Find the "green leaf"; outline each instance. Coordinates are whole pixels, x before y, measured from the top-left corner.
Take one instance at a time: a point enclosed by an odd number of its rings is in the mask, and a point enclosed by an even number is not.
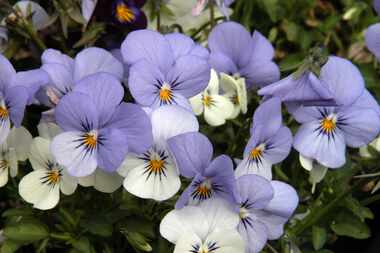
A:
[[[91,253],[95,252],[94,248],[92,247],[88,238],[86,237],[80,237],[79,239],[72,241],[72,245],[74,248],[76,250],[82,253]]]
[[[106,27],[104,23],[92,23],[91,25],[86,32],[84,32],[80,40],[74,44],[74,48],[82,47],[83,46],[93,44],[105,31]]]
[[[33,214],[33,210],[29,208],[12,208],[7,210],[2,213],[2,217],[7,218],[7,217],[18,216],[32,216]]]
[[[151,252],[152,251],[152,247],[151,246],[147,241],[147,240],[142,234],[134,232],[122,232],[126,237],[131,246],[137,251]]]
[[[37,241],[45,238],[49,236],[49,232],[47,227],[44,224],[40,223],[27,223],[21,222],[23,223],[13,224],[4,228],[4,235],[8,238],[16,241],[29,242]]]
[[[0,252],[3,253],[12,253],[18,250],[23,244],[17,241],[15,241],[7,239],[2,244]]]
[[[365,219],[373,219],[374,217],[374,216],[372,212],[369,208],[362,206],[358,200],[352,197],[349,197],[345,199],[345,201],[344,206],[360,219],[363,223]]]
[[[298,54],[292,54],[288,56],[283,60],[281,61],[279,65],[282,72],[285,71],[289,71],[297,69],[302,63],[303,59],[304,59],[304,55],[300,53],[296,53]]]
[[[313,226],[312,229],[312,240],[313,246],[315,250],[320,250],[325,244],[327,240],[327,233],[326,229],[321,227],[315,226]]]
[[[87,227],[92,234],[104,237],[108,237],[112,236],[113,230],[113,226],[110,224],[104,222],[98,221],[96,222],[94,222],[88,223],[88,227]]]
[[[272,21],[275,22],[277,21],[277,12],[278,0],[263,0],[263,3],[266,11]]]
[[[338,216],[335,221],[331,224],[331,229],[338,235],[342,236],[346,236],[358,239],[366,239],[370,237],[370,230],[367,224],[363,222],[355,215],[349,212],[345,211],[342,211]]]

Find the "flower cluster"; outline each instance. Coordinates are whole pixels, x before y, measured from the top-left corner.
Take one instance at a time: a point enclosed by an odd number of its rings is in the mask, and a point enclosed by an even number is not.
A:
[[[346,163],[346,147],[359,148],[371,143],[380,133],[380,107],[365,86],[361,72],[350,62],[340,57],[324,55],[320,48],[313,49],[296,72],[280,80],[280,71],[274,60],[274,48],[262,34],[256,31],[251,35],[241,24],[228,21],[217,25],[209,34],[207,48],[182,33],[163,34],[145,29],[130,32],[122,43],[118,58],[105,49],[94,47],[85,48],[73,58],[55,49],[46,49],[42,55],[40,68],[18,73],[4,56],[0,56],[0,186],[7,185],[8,175],[15,177],[18,172],[18,163],[29,159],[33,171],[25,175],[19,183],[19,194],[25,201],[42,210],[52,209],[59,203],[60,195],[72,195],[79,185],[110,193],[123,186],[124,190],[137,197],[162,202],[181,192],[176,200],[175,209],[166,214],[160,225],[160,235],[175,245],[174,252],[242,252],[253,253],[261,251],[268,241],[280,238],[284,232],[284,227],[298,206],[299,198],[292,186],[274,179],[271,166],[285,161],[293,148],[299,152],[302,165],[310,171],[318,167],[314,164],[333,169],[340,168]],[[212,126],[220,126],[248,111],[249,95],[256,92],[262,97],[259,106],[254,110],[249,139],[239,162],[224,154],[214,155],[214,148],[208,137],[203,134],[196,116],[203,114],[205,121]],[[146,17],[141,9],[145,1],[120,1],[113,5],[116,21],[138,27],[147,25]],[[22,125],[25,108],[32,104],[45,106],[38,126],[39,136],[33,137]],[[293,134],[283,121],[283,106],[300,125]],[[87,21],[91,18],[97,1],[83,1],[83,14]],[[233,1],[217,1],[222,12],[227,16],[227,8]],[[199,0],[194,12],[198,15],[208,2]],[[126,102],[129,93],[135,102]]]

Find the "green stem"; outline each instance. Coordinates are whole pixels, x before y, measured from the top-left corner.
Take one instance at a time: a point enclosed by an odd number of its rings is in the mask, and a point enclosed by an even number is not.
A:
[[[365,199],[360,202],[362,204],[360,205],[367,206],[375,202],[380,200],[380,194],[378,194],[373,196],[372,196]]]
[[[48,48],[47,47],[41,39],[36,31],[30,24],[26,23],[25,22],[25,27],[27,32],[31,39],[38,48],[42,51],[43,51]]]
[[[54,233],[50,233],[50,237],[58,240],[68,241],[69,240],[73,238],[68,234],[63,233],[63,234]]]
[[[215,14],[214,3],[213,1],[209,1],[210,18],[211,29],[209,30],[213,30],[212,29],[216,24]]]

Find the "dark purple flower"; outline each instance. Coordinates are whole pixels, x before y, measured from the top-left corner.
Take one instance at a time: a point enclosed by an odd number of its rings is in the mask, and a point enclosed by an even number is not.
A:
[[[188,204],[195,205],[212,198],[221,197],[233,203],[236,201],[236,188],[232,161],[228,156],[224,155],[219,156],[212,160],[213,152],[213,147],[207,137],[197,132],[187,133],[176,136],[168,140],[168,146],[175,159],[181,175],[187,178],[192,178],[192,182],[182,194],[176,204],[176,208],[181,208]]]
[[[264,96],[274,96],[280,98],[283,102],[294,103],[298,105],[313,106],[323,106],[346,105],[354,102],[361,94],[364,88],[364,80],[359,70],[349,61],[339,57],[330,56],[326,64],[321,68],[319,76],[312,72],[307,70],[299,77],[293,74],[277,82],[267,86],[259,90],[257,94]]]
[[[380,108],[376,101],[366,89],[361,96],[351,105],[335,107],[301,107],[294,111],[293,115],[298,122],[302,124],[295,135],[294,142],[294,148],[299,151],[302,156],[317,160],[320,164],[329,168],[339,168],[345,164],[345,158],[346,146],[357,148],[368,144],[379,134],[380,128]]]
[[[255,112],[253,118],[253,125],[251,129],[251,137],[249,140],[244,152],[244,157],[238,166],[235,173],[238,176],[249,174],[257,174],[268,179],[272,179],[272,173],[271,169],[272,165],[280,162],[286,158],[290,152],[292,144],[292,135],[289,129],[282,124],[281,101],[277,98],[271,98],[260,105]]]
[[[208,45],[211,51],[210,58],[211,67],[215,69],[217,72],[221,72],[238,77],[245,77],[247,88],[254,88],[261,87],[279,80],[280,76],[280,72],[278,66],[273,62],[274,52],[273,46],[270,43],[262,34],[257,31],[254,32],[252,37],[250,34],[242,25],[234,22],[226,22],[216,26],[210,34],[208,41]]]
[[[114,18],[116,22],[121,24],[126,25],[133,30],[139,29],[143,29],[147,27],[147,18],[145,14],[141,9],[145,5],[146,0],[114,0],[112,9],[112,13]]]
[[[292,215],[298,205],[298,196],[295,190],[289,185],[279,181],[269,181],[260,176],[254,175],[245,175],[237,179],[237,183],[238,193],[241,200],[239,204],[240,212],[240,222],[238,229],[246,244],[246,253],[257,253],[261,251],[268,240],[274,240],[279,238],[283,233],[283,229],[284,225]]]
[[[130,67],[128,85],[132,95],[138,103],[145,106],[156,107],[169,104],[176,104],[187,108],[191,108],[187,99],[196,95],[206,88],[210,78],[210,67],[208,63],[208,51],[202,47],[194,43],[192,39],[182,34],[176,33],[166,35],[162,35],[156,32],[148,30],[141,30],[130,33],[123,43],[121,48],[124,60]]]
[[[85,176],[91,174],[98,166],[105,171],[115,171],[121,164],[128,152],[142,153],[149,148],[152,142],[152,131],[150,121],[147,115],[139,106],[122,102],[124,91],[119,81],[112,75],[105,73],[98,73],[90,76],[81,80],[70,94],[65,95],[58,104],[55,111],[55,117],[58,124],[63,131],[53,139],[51,147],[53,154],[58,162],[63,165],[68,169],[69,173],[75,176]]]

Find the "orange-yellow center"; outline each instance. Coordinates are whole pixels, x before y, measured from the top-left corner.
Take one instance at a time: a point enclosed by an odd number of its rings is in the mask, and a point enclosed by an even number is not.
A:
[[[93,149],[96,148],[97,142],[97,138],[95,134],[91,133],[86,133],[84,136],[84,144],[86,147],[87,148]]]
[[[212,104],[212,100],[211,96],[206,95],[202,97],[203,103],[206,107],[208,107]]]
[[[59,170],[53,169],[55,170],[52,170],[48,172],[47,173],[47,178],[50,183],[55,184],[59,183],[61,175],[60,174]]]
[[[164,87],[162,87],[159,92],[159,97],[161,101],[165,103],[169,103],[172,99],[173,95],[172,94],[172,90],[171,92],[170,88]]]
[[[132,22],[135,18],[135,16],[132,10],[130,9],[129,9],[127,5],[123,3],[116,5],[116,18],[121,22]]]
[[[326,118],[322,120],[321,125],[322,128],[325,133],[330,133],[334,131],[336,127],[336,123],[334,119]]]
[[[163,160],[150,160],[149,163],[149,168],[152,172],[157,173],[161,173],[163,171],[164,167],[164,165],[165,161]]]
[[[9,114],[9,110],[8,112],[7,108],[3,107],[0,106],[0,118],[3,119],[4,119],[8,118]]]

